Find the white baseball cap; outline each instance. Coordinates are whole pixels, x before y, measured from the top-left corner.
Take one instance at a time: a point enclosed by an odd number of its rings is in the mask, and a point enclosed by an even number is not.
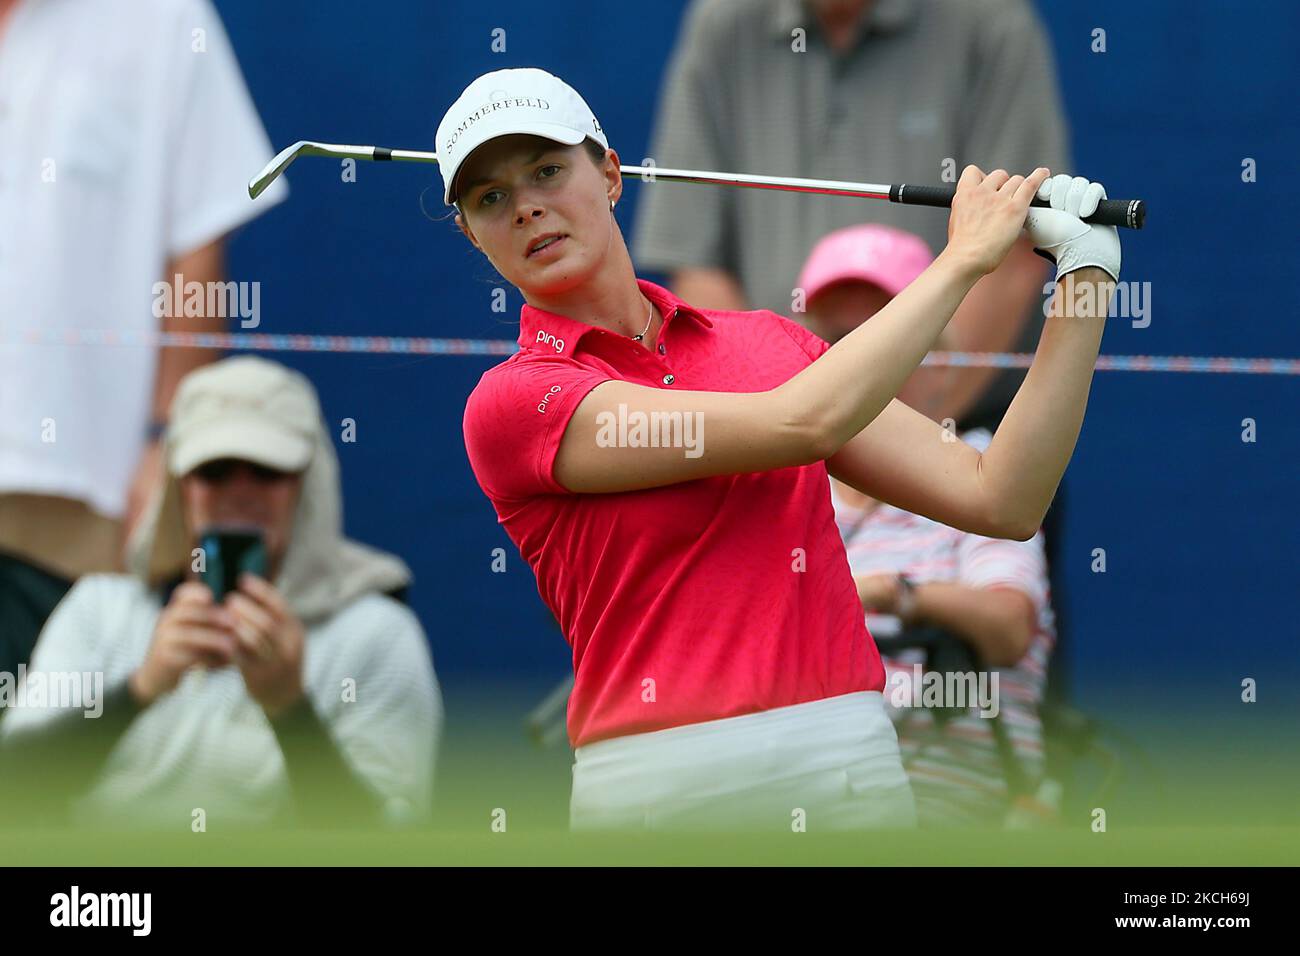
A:
[[[314,388],[302,374],[257,356],[234,356],[202,367],[184,376],[175,392],[167,434],[170,473],[182,476],[205,462],[226,458],[246,460],[286,472],[301,472],[312,460],[321,414]]]
[[[578,92],[556,76],[538,68],[514,68],[498,70],[481,75],[466,88],[443,116],[436,133],[436,151],[444,185],[444,204],[454,205],[452,189],[458,169],[474,149],[491,139],[509,134],[534,134],[572,147],[589,137],[608,149],[608,141],[593,112]]]

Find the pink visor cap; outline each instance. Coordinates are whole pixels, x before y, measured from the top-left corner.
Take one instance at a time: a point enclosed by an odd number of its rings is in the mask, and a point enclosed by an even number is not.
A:
[[[918,277],[934,259],[927,244],[914,234],[888,226],[869,224],[843,228],[827,234],[817,243],[804,265],[796,286],[804,290],[806,302],[833,284],[843,281],[863,281],[876,284],[893,297]]]

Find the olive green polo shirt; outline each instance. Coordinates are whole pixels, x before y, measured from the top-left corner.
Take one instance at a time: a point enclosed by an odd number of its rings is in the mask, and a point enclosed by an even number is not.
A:
[[[866,8],[853,45],[839,54],[830,49],[816,19],[802,0],[696,0],[687,10],[665,77],[649,156],[657,166],[842,180],[933,184],[953,180],[967,163],[1025,173],[1040,165],[1069,173],[1065,125],[1048,40],[1028,0],[875,0]],[[793,289],[804,261],[819,238],[836,229],[865,222],[888,224],[921,235],[937,254],[946,242],[947,212],[875,201],[695,184],[639,184],[633,250],[637,269],[667,273],[686,267],[722,267],[738,278],[750,306],[799,319],[792,307]],[[1001,373],[988,398],[1004,408],[1024,374]],[[1032,351],[1044,319],[1037,306],[1019,347]]]

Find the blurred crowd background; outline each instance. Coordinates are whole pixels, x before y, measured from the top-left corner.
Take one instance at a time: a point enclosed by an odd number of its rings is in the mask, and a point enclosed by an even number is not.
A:
[[[1300,137],[1289,110],[1289,43],[1298,13],[1286,4],[1261,4],[1259,22],[1227,3],[1096,4],[1044,3],[1037,7],[1054,55],[1077,169],[1106,184],[1111,195],[1147,198],[1153,213],[1145,232],[1125,235],[1125,277],[1152,282],[1155,309],[1149,328],[1110,323],[1102,350],[1118,354],[1295,356],[1300,333],[1288,319],[1285,293],[1294,262],[1285,210],[1296,205],[1283,175]],[[1277,600],[1288,591],[1295,543],[1290,491],[1297,424],[1293,380],[1266,377],[1108,373],[1096,377],[1084,434],[1065,480],[1072,513],[1063,541],[1072,625],[1089,637],[1074,646],[1069,665],[1080,694],[1207,692],[1229,673],[1246,675],[1294,662],[1294,631],[1279,623]],[[528,5],[398,4],[382,17],[305,15],[307,6],[219,3],[273,144],[278,148],[300,138],[428,147],[440,112],[474,75],[507,65],[541,65],[585,92],[625,163],[647,157],[660,88],[687,4],[664,2],[650,15],[576,3],[564,13]],[[355,418],[365,430],[344,464],[349,526],[408,558],[418,573],[412,606],[440,622],[433,639],[440,672],[491,677],[506,663],[520,674],[557,671],[567,664],[564,646],[543,636],[549,618],[524,567],[499,576],[487,573],[491,548],[510,547],[465,463],[459,422],[464,397],[494,359],[287,357],[319,384],[328,419]],[[335,162],[305,160],[289,173],[293,197],[231,242],[232,276],[263,281],[263,308],[274,331],[514,338],[521,299],[509,288],[505,315],[491,312],[495,272],[443,218],[432,169],[362,166],[355,184],[341,183]],[[1253,446],[1240,441],[1242,417],[1268,418],[1268,435]],[[622,223],[628,233],[649,185],[633,184]],[[1089,571],[1094,547],[1108,547],[1107,575]],[[1091,53],[1092,29],[1107,28],[1107,53]],[[1259,161],[1259,182],[1241,182],[1245,157]],[[507,53],[491,52],[492,30],[507,28]],[[877,204],[861,204],[863,221],[880,213]]]
[[[346,177],[335,160],[303,159],[286,174],[288,186],[252,204],[237,188],[275,151],[299,139],[429,149],[442,111],[475,75],[509,66],[541,66],[584,93],[623,163],[871,181],[940,182],[950,143],[957,162],[1044,164],[1105,183],[1110,196],[1148,201],[1147,229],[1124,233],[1124,281],[1142,284],[1147,316],[1109,320],[1103,354],[1291,357],[1300,353],[1292,300],[1294,193],[1286,179],[1300,144],[1291,98],[1299,11],[1288,4],[973,1],[939,24],[934,0],[876,0],[837,31],[820,29],[791,2],[672,1],[629,10],[573,0],[558,5],[390,2],[378,10],[331,3],[165,0],[139,4],[130,17],[77,15],[91,0],[19,0],[0,39],[0,143],[46,123],[61,130],[59,77],[84,73],[79,57],[127,47],[95,31],[135,31],[144,58],[169,41],[161,23],[219,15],[225,34],[209,33],[209,56],[232,52],[249,94],[211,91],[183,65],[159,67],[176,85],[156,90],[158,124],[124,132],[102,117],[66,127],[60,177],[89,196],[128,180],[160,228],[87,235],[43,286],[64,311],[58,328],[139,328],[155,319],[108,314],[94,243],[166,246],[167,271],[260,284],[259,333],[515,339],[521,300],[451,223],[433,166],[360,164]],[[1082,435],[1044,539],[1058,647],[1052,666],[1054,698],[1122,730],[1145,772],[1171,754],[1200,754],[1205,779],[1249,776],[1253,749],[1294,727],[1300,660],[1286,595],[1294,592],[1296,381],[1292,376],[1098,372]],[[467,465],[460,426],[465,397],[496,357],[279,352],[265,356],[301,373],[314,388],[337,461],[343,532],[403,567],[368,579],[371,591],[396,593],[395,626],[426,638],[437,677],[422,684],[422,728],[397,728],[424,761],[440,735],[452,750],[496,725],[521,738],[523,716],[572,667],[567,647]],[[797,319],[789,294],[816,242],[836,229],[873,222],[909,230],[939,251],[946,214],[879,204],[632,181],[617,214],[641,273],[702,306],[772,309]],[[24,380],[57,390],[86,363],[100,389],[150,370],[138,347],[23,342],[30,320],[0,314],[0,418],[18,430]],[[153,391],[153,409],[127,402],[98,412],[137,416],[138,448],[102,447],[106,488],[70,490],[94,515],[60,519],[61,554],[88,555],[64,529],[86,521],[101,555],[113,550],[111,520],[149,509],[125,494],[168,408]],[[1032,352],[1047,269],[1029,255],[987,308],[957,324],[951,348]],[[747,44],[755,31],[724,29],[729,9],[747,6],[777,34],[806,21],[822,75],[792,88],[788,105],[755,87],[770,73]],[[0,170],[0,290],[34,267],[5,208],[35,218],[74,214],[23,203],[12,160]],[[390,798],[385,811],[402,820],[429,795],[385,770],[405,760],[362,734],[341,751]],[[959,423],[993,429],[1014,376],[973,377]],[[22,520],[20,459],[0,447],[1,532],[42,536]],[[191,350],[163,362],[175,379],[216,354]],[[901,45],[920,29],[932,30],[935,55]],[[247,161],[237,177],[206,156]],[[841,70],[827,45],[858,51]],[[1258,702],[1242,704],[1244,679],[1258,681]],[[81,571],[74,556],[53,577],[71,580]],[[919,137],[939,153],[894,147]],[[84,381],[61,391],[93,403]],[[826,135],[825,147],[797,139],[811,130]],[[996,305],[1016,300],[1020,323]],[[789,277],[772,274],[773,259],[787,261]],[[96,96],[83,82],[70,97]]]

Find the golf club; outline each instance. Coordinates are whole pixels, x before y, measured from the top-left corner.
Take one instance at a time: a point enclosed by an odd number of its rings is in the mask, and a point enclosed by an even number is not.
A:
[[[956,185],[874,184],[707,171],[671,169],[652,166],[621,165],[622,174],[640,176],[644,180],[709,184],[885,200],[896,203],[950,208]],[[255,200],[299,156],[319,156],[379,161],[438,163],[434,152],[322,143],[311,141],[300,141],[278,153],[249,184],[249,196]],[[1085,221],[1135,229],[1143,229],[1146,211],[1144,200],[1105,199]],[[1049,204],[1035,196],[1032,205],[1041,207]]]

